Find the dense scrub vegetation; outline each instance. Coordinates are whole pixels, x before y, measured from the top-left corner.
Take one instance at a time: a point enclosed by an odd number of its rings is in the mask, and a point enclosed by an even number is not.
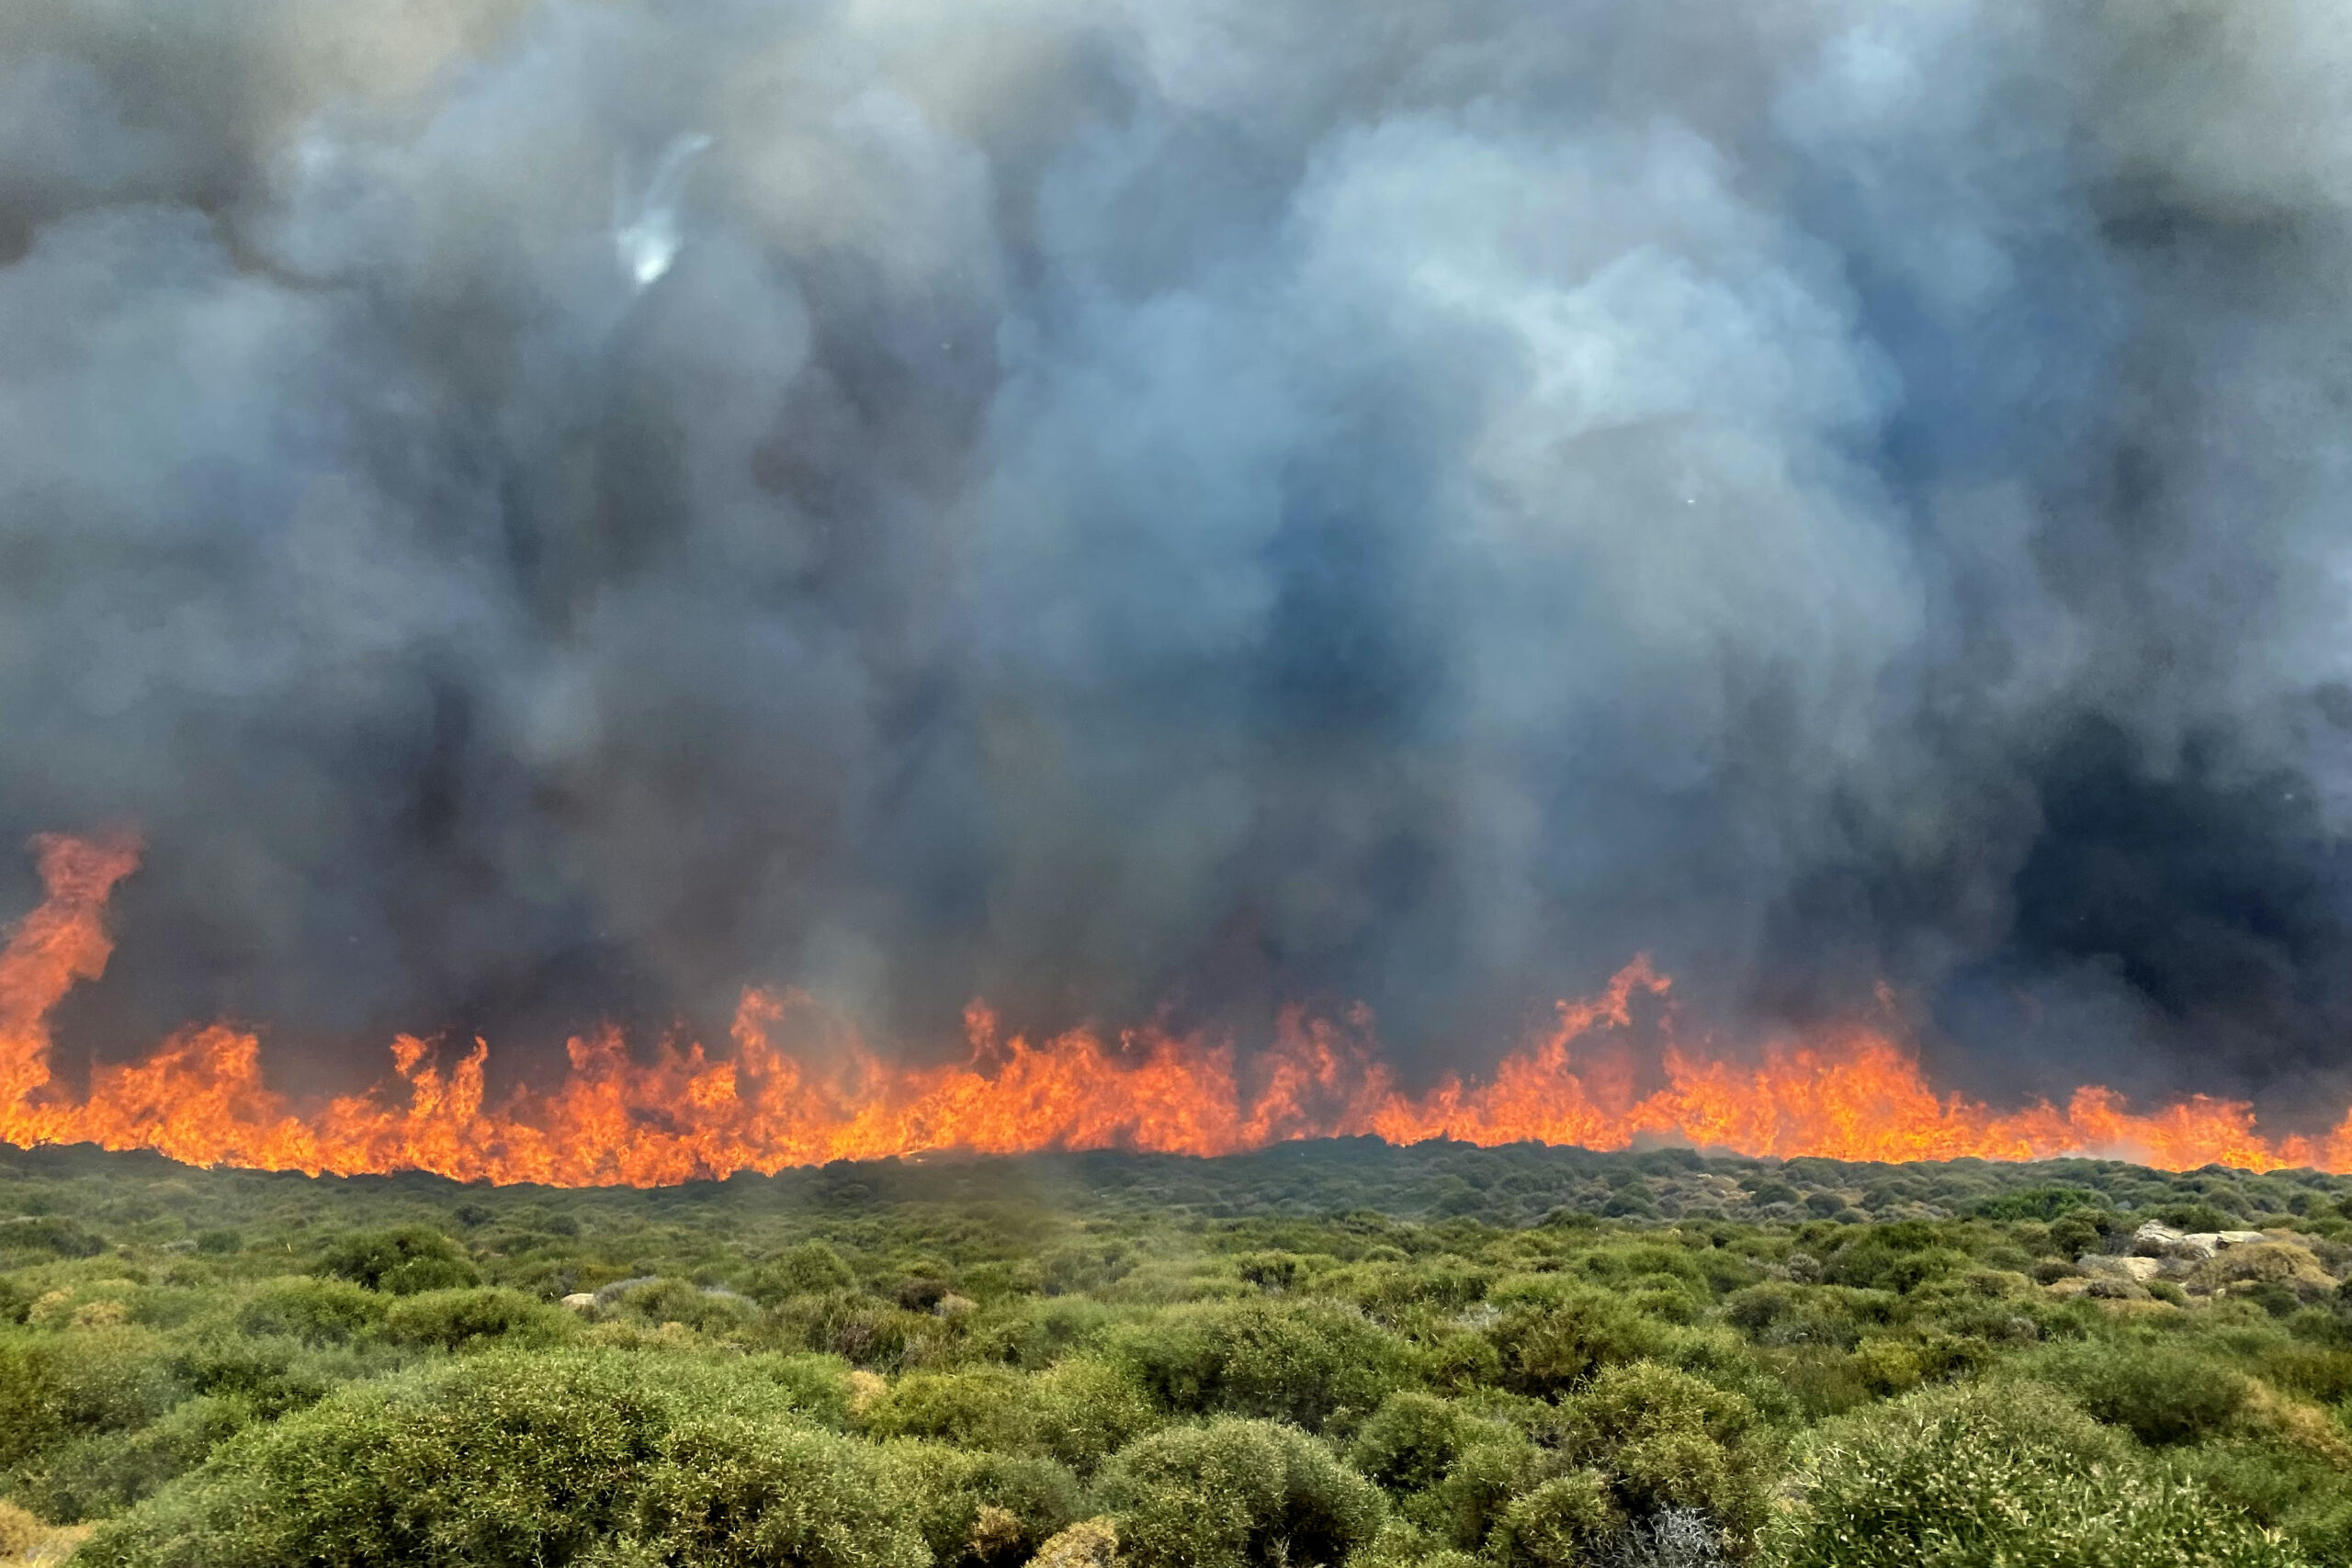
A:
[[[341,1180],[185,1169],[148,1156],[0,1149],[0,1552],[94,1564],[787,1564],[834,1568],[1570,1568],[1576,1564],[2352,1565],[2351,1181],[2311,1173],[2164,1175],[2110,1162],[1890,1167],[1340,1142],[1211,1162],[1115,1155],[847,1167],[646,1192],[479,1189],[425,1178]]]

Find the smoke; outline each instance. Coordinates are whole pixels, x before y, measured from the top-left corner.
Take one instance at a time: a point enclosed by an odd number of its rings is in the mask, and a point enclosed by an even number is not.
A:
[[[1030,1027],[1153,1014],[1262,1029],[1277,1002],[1368,1003],[1408,1063],[1479,1066],[1542,1005],[1648,950],[1716,1017],[1759,1028],[1856,1008],[1893,981],[1945,1080],[2003,1096],[2099,1076],[2129,1089],[2346,1098],[2352,1009],[2352,36],[2324,0],[1469,0],[588,2],[20,0],[0,28],[0,834],[136,822],[151,852],[121,897],[114,971],[69,1004],[66,1036],[118,1055],[190,1019],[258,1020],[289,1083],[346,1082],[394,1031],[481,1031],[526,1054],[597,1018],[706,1026],[747,982],[804,985],[895,1040],[943,1042],[974,994]]]

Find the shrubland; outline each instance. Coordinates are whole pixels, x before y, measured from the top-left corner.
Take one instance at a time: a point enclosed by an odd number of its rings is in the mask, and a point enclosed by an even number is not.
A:
[[[1540,1568],[1724,1563],[1770,1568],[2352,1565],[2352,1181],[2313,1172],[2161,1174],[2107,1161],[1901,1166],[1334,1142],[1211,1162],[1116,1154],[844,1166],[646,1191],[491,1189],[420,1177],[339,1179],[183,1168],[151,1156],[0,1149],[0,1561],[246,1568],[302,1564],[790,1565],[812,1568]]]

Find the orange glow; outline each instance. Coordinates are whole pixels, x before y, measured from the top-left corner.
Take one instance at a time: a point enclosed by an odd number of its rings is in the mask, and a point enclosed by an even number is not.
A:
[[[1661,1088],[1638,1095],[1624,1064],[1639,1009],[1671,1038],[1670,981],[1636,958],[1596,998],[1558,1004],[1553,1026],[1475,1084],[1451,1078],[1417,1096],[1379,1060],[1367,1011],[1331,1021],[1286,1010],[1271,1045],[1244,1062],[1228,1043],[1146,1028],[1108,1036],[1082,1028],[1041,1042],[1005,1037],[984,1004],[966,1011],[967,1061],[935,1067],[891,1065],[805,994],[746,991],[725,1057],[664,1041],[642,1062],[611,1029],[570,1042],[571,1069],[558,1088],[485,1096],[486,1043],[453,1053],[405,1035],[391,1043],[391,1074],[367,1093],[300,1108],[265,1083],[257,1036],[220,1023],[179,1032],[135,1063],[97,1066],[79,1099],[51,1081],[49,1013],[75,983],[99,977],[112,947],[102,920],[110,889],[137,866],[135,843],[51,836],[33,842],[47,896],[0,951],[0,1141],[152,1148],[187,1163],[350,1174],[412,1169],[503,1182],[646,1186],[831,1161],[953,1149],[989,1153],[1110,1147],[1207,1156],[1300,1138],[1371,1134],[1399,1144],[1442,1137],[1487,1145],[1528,1140],[1612,1150],[1642,1139],[1770,1156],[1883,1160],[2106,1156],[2158,1166],[2352,1168],[2352,1117],[2324,1139],[2265,1138],[2244,1104],[2199,1098],[2144,1115],[2098,1086],[2007,1113],[1931,1090],[1910,1054],[1884,1031],[1859,1023],[1799,1041],[1769,1042],[1747,1061],[1666,1046]]]

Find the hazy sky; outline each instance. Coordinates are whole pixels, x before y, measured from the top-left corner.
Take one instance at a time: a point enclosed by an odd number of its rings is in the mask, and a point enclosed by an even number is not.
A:
[[[115,972],[74,1002],[68,1037],[117,1055],[187,1019],[247,1018],[322,1082],[375,1068],[391,1031],[485,1030],[521,1060],[599,1017],[707,1022],[748,982],[805,985],[916,1049],[944,1045],[976,993],[1030,1026],[1166,1016],[1262,1032],[1277,1001],[1366,1002],[1408,1062],[1477,1067],[1541,1006],[1646,950],[1734,1033],[1851,1007],[1894,981],[1945,1080],[2003,1094],[2100,1077],[2131,1088],[2352,1096],[2352,39],[2337,0],[777,0],[527,5],[506,0],[12,0],[0,29],[0,834],[138,823],[150,860],[121,895]],[[30,903],[29,870],[7,865],[0,908]]]

